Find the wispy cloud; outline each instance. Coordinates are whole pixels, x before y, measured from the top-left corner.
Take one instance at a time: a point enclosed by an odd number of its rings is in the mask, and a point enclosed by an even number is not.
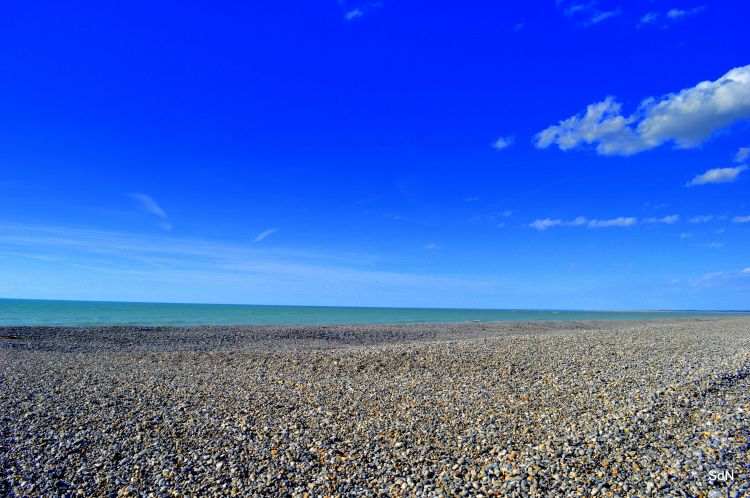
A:
[[[736,153],[734,157],[734,161],[738,163],[740,163],[745,162],[749,157],[750,159],[750,146],[746,147],[740,147]]]
[[[344,12],[344,19],[347,21],[351,21],[362,18],[366,13],[373,9],[378,8],[383,6],[383,1],[372,1],[370,2],[364,2],[357,5],[353,7],[346,7],[345,2],[340,2],[346,9]]]
[[[621,14],[621,11],[618,7],[618,9],[607,11],[597,11],[593,13],[591,17],[587,20],[581,23],[582,26],[592,26],[598,24],[604,20],[612,18]]]
[[[564,2],[558,1],[558,5],[565,5],[563,8],[563,12],[567,17],[571,17],[579,14],[591,11],[596,7],[596,1],[582,2],[577,2],[573,1],[568,3]]]
[[[345,12],[344,16],[347,21],[350,21],[358,18],[363,16],[364,13],[362,9],[358,8],[355,8]]]
[[[174,299],[206,299],[208,289],[224,302],[255,302],[356,303],[348,293],[354,288],[367,288],[370,293],[365,304],[372,305],[385,302],[396,306],[392,293],[399,292],[399,296],[422,296],[427,290],[444,292],[458,296],[464,293],[483,295],[490,289],[504,288],[496,279],[395,271],[384,266],[376,256],[364,253],[336,253],[276,248],[272,251],[245,244],[221,243],[191,238],[178,238],[165,235],[153,236],[77,228],[10,224],[0,222],[0,256],[7,258],[31,257],[52,265],[62,265],[80,270],[81,277],[89,271],[111,275],[106,296],[97,294],[97,290],[88,290],[89,294],[77,294],[87,299],[98,298],[163,299],[169,294]],[[430,301],[417,299],[410,304],[426,305]],[[87,292],[83,285],[70,292]],[[69,279],[71,274],[68,270],[59,274]],[[314,295],[309,289],[317,289]]]
[[[512,216],[515,212],[514,210],[510,209],[505,209],[507,210],[500,211],[489,215],[489,219],[493,220],[501,218],[508,218]]]
[[[680,9],[676,8],[669,10],[666,14],[666,18],[672,20],[681,20],[687,17],[695,15],[705,10],[705,6],[699,6],[694,8],[686,9]]]
[[[501,136],[494,141],[491,145],[495,150],[502,150],[507,148],[514,144],[514,136]]]
[[[672,224],[676,223],[680,219],[679,215],[673,214],[675,215],[671,215],[665,216],[660,218],[654,217],[647,218],[643,220],[644,223],[653,224]]]
[[[701,223],[709,222],[709,221],[713,220],[713,215],[700,215],[689,218],[689,222],[694,224]]]
[[[626,227],[635,225],[637,223],[637,219],[633,217],[619,217],[614,219],[604,220],[589,220],[588,226],[592,228],[613,227]]]
[[[145,211],[166,220],[168,219],[168,217],[164,210],[160,207],[152,197],[146,194],[142,193],[126,193],[125,195],[136,201],[141,208]]]
[[[595,145],[596,152],[603,155],[630,155],[659,146],[668,142],[674,142],[677,148],[690,148],[699,145],[712,135],[715,131],[750,117],[750,65],[730,70],[716,81],[704,81],[690,88],[658,98],[651,97],[642,101],[636,112],[628,116],[622,113],[622,105],[611,96],[600,102],[588,105],[586,110],[538,133],[534,138],[536,147],[543,149],[557,144],[560,150],[566,151],[585,145]]]
[[[570,221],[564,221],[560,219],[537,219],[527,226],[542,231],[557,226],[565,226],[569,227],[584,226],[591,228],[624,227],[632,226],[637,224],[637,218],[633,217],[620,217],[609,219],[590,219],[580,216]]]
[[[169,232],[173,228],[166,213],[152,197],[144,193],[125,193],[126,196],[134,200],[141,209],[146,212],[163,220],[163,221],[157,224]]]
[[[705,6],[698,6],[698,7],[687,9],[681,9],[675,8],[663,13],[655,11],[648,12],[641,17],[637,26],[639,28],[646,26],[659,24],[659,25],[663,26],[680,21],[686,18],[697,14],[705,10]]]
[[[425,250],[432,251],[437,251],[441,249],[441,246],[438,245],[434,243],[430,243],[425,246]]]
[[[272,235],[278,232],[280,230],[277,228],[271,228],[259,233],[253,242],[258,243],[265,240]]]
[[[645,202],[644,205],[647,209],[658,210],[668,207],[669,205],[665,203],[657,203]]]
[[[724,243],[720,242],[712,242],[708,244],[706,244],[707,247],[712,248],[720,248],[724,246]]]
[[[695,176],[691,181],[687,183],[687,186],[696,186],[709,184],[728,183],[734,182],[743,171],[747,170],[747,166],[742,165],[734,168],[717,168],[711,169],[702,174]]]
[[[732,222],[735,223],[750,223],[750,215],[746,215],[744,216],[736,216],[732,218]]]
[[[562,220],[558,219],[552,219],[546,218],[548,219],[539,219],[535,220],[528,225],[531,227],[541,231],[548,229],[555,226],[559,226],[563,224]]]
[[[645,26],[654,24],[658,21],[659,17],[659,12],[648,12],[641,17],[637,26],[639,28]]]
[[[691,279],[687,282],[694,287],[711,287],[728,284],[735,284],[744,287],[750,284],[750,268],[744,268],[746,269],[731,271],[716,271],[705,274],[700,277]]]
[[[592,26],[610,18],[617,16],[621,14],[621,8],[609,10],[599,10],[597,0],[592,0],[587,2],[571,1],[557,1],[558,7],[562,8],[563,14],[567,17],[580,19],[579,26],[585,27]]]

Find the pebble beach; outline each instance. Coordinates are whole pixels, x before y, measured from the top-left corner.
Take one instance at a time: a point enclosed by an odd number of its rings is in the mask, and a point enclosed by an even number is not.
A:
[[[740,497],[750,495],[750,318],[727,317],[658,320],[395,325],[232,327],[129,327],[73,328],[0,327],[0,495],[29,496],[676,496]]]

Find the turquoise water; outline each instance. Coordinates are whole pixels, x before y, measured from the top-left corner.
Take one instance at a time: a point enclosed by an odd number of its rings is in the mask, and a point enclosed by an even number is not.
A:
[[[411,323],[438,323],[476,321],[488,322],[507,321],[641,319],[709,316],[727,316],[728,312],[684,311],[608,311],[452,309],[343,307],[292,306],[187,304],[29,300],[0,299],[0,325],[48,325],[71,326],[104,325],[250,325],[293,324]]]

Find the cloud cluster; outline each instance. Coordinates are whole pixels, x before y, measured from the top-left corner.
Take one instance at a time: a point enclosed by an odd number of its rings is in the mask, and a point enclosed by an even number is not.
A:
[[[747,166],[742,165],[734,168],[717,168],[711,169],[700,175],[695,176],[686,186],[696,186],[708,184],[725,183],[729,183],[734,182],[743,171],[747,170]]]
[[[713,132],[741,120],[750,119],[750,65],[732,69],[716,81],[704,81],[693,87],[658,98],[648,98],[642,101],[635,113],[628,115],[622,114],[622,105],[609,96],[604,101],[588,105],[586,110],[538,133],[534,139],[536,147],[544,149],[554,145],[565,151],[584,145],[595,145],[596,152],[603,155],[631,155],[670,142],[681,148],[695,147],[711,136]]]
[[[637,218],[633,217],[619,217],[611,219],[606,219],[602,220],[596,219],[590,219],[581,216],[569,221],[564,221],[560,219],[538,219],[529,224],[529,227],[542,231],[557,226],[585,226],[589,228],[624,227],[632,226],[637,224]]]

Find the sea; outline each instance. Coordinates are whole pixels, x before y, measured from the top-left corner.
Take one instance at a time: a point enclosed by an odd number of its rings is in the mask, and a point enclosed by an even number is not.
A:
[[[750,315],[746,312],[706,311],[604,311],[524,309],[468,309],[306,306],[195,304],[40,300],[17,299],[0,299],[0,326],[97,326],[120,325],[149,326],[250,325],[313,324],[444,323],[467,322],[609,320],[704,317],[735,315]]]

